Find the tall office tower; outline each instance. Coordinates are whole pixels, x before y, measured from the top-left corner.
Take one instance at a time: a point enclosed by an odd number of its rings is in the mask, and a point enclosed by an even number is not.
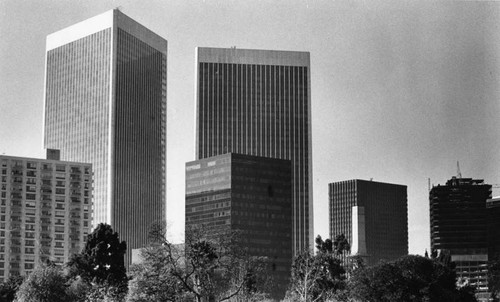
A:
[[[351,255],[358,255],[364,258],[368,265],[375,265],[381,260],[393,260],[408,254],[408,230],[407,207],[407,186],[401,185],[354,179],[329,184],[330,235],[332,239],[341,234],[345,235],[351,246]]]
[[[197,48],[196,77],[196,159],[201,159],[231,152],[250,155],[292,160],[293,202],[293,247],[294,253],[313,246],[312,162],[311,141],[311,117],[310,57],[308,52],[208,48]]]
[[[186,163],[186,228],[193,227],[202,227],[208,231],[208,235],[235,229],[240,232],[242,247],[248,250],[249,254],[253,256],[266,256],[270,262],[268,274],[273,277],[272,295],[277,299],[283,299],[289,282],[290,270],[292,262],[292,203],[291,162],[287,160],[259,157],[230,153]]]
[[[488,255],[490,261],[496,259],[500,260],[500,197],[494,197],[494,198],[487,200],[486,207],[487,207],[488,223],[488,240],[489,244]]]
[[[165,165],[166,143],[166,73],[167,41],[152,32],[117,10],[112,10],[47,36],[44,144],[46,148],[61,149],[61,159],[93,163],[94,173],[94,197],[95,213],[94,226],[102,222],[109,223],[127,244],[126,265],[131,259],[131,248],[138,248],[146,244],[149,225],[152,221],[165,220]]]
[[[79,253],[85,244],[87,234],[91,232],[92,214],[92,165],[83,163],[60,161],[56,158],[40,159],[6,156],[0,155],[0,280],[5,280],[12,275],[26,275],[33,270],[36,264],[44,262],[49,259],[59,264],[67,262],[72,254]]]
[[[488,246],[487,223],[487,212],[486,203],[491,197],[492,186],[487,184],[482,180],[452,177],[445,185],[434,186],[429,193],[430,205],[431,250],[435,251],[442,250],[448,250],[451,255],[451,260],[455,262],[458,278],[468,279],[470,284],[477,287],[476,293],[481,300],[487,301],[488,292],[487,279]]]

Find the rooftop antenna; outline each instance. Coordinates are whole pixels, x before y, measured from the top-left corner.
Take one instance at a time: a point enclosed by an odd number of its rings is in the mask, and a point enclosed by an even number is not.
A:
[[[428,190],[430,193],[431,189],[431,181],[429,177],[428,179]]]
[[[457,161],[457,178],[461,179],[462,177],[461,171],[460,170],[459,161]]]

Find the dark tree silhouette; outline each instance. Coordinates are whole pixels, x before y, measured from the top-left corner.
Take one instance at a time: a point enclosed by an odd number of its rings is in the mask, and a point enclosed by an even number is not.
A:
[[[99,284],[106,283],[112,285],[118,285],[127,282],[126,270],[124,266],[124,256],[126,249],[126,243],[123,241],[120,242],[118,233],[114,232],[110,225],[101,223],[97,227],[92,233],[88,235],[87,241],[84,248],[80,254],[73,255],[67,265],[70,269],[70,276],[79,276],[87,282],[94,282]]]
[[[456,282],[456,272],[446,264],[446,255],[443,255],[444,264],[436,259],[431,259],[419,256],[409,255],[401,258],[393,262],[383,263],[372,267],[368,267],[355,270],[349,281],[350,294],[352,298],[364,301],[372,301],[376,302],[389,301],[440,301],[473,302],[477,301],[475,297],[473,288],[467,287],[457,287]]]
[[[11,275],[7,280],[0,284],[0,301],[5,302],[9,302],[14,301],[15,297],[16,297],[16,293],[20,286],[23,282],[24,281],[24,277]]]

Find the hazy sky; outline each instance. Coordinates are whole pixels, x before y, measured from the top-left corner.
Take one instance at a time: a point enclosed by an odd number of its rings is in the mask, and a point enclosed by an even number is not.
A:
[[[0,154],[34,157],[44,157],[42,146],[45,37],[49,34],[110,9],[120,7],[124,13],[168,40],[167,187],[167,214],[171,236],[182,239],[184,220],[184,162],[194,160],[194,51],[196,46],[308,51],[311,55],[313,182],[315,220],[313,233],[328,237],[328,183],[355,178],[408,185],[409,253],[423,253],[429,245],[428,177],[433,184],[443,183],[456,173],[456,160],[460,162],[463,177],[481,178],[492,184],[500,183],[500,2],[486,2],[322,1],[239,1],[235,0],[121,1],[52,1],[0,0]],[[494,195],[500,195],[500,191],[494,188]]]

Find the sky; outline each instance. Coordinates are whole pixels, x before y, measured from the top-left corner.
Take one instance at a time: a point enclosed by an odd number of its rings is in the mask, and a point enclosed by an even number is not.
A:
[[[443,184],[456,173],[458,160],[463,177],[480,178],[491,184],[500,184],[500,27],[500,2],[277,0],[273,1],[211,0],[145,0],[137,1],[88,0],[62,1],[0,0],[0,154],[43,158],[43,113],[45,41],[47,35],[111,9],[116,8],[168,40],[167,93],[167,221],[171,239],[178,242],[183,237],[185,176],[184,163],[194,160],[194,69],[195,47],[231,47],[257,49],[308,51],[311,55],[311,79],[314,233],[328,238],[328,183],[351,179],[362,179],[408,185],[408,211],[409,253],[422,255],[430,246],[428,184]],[[500,188],[493,188],[493,196],[500,195]]]

